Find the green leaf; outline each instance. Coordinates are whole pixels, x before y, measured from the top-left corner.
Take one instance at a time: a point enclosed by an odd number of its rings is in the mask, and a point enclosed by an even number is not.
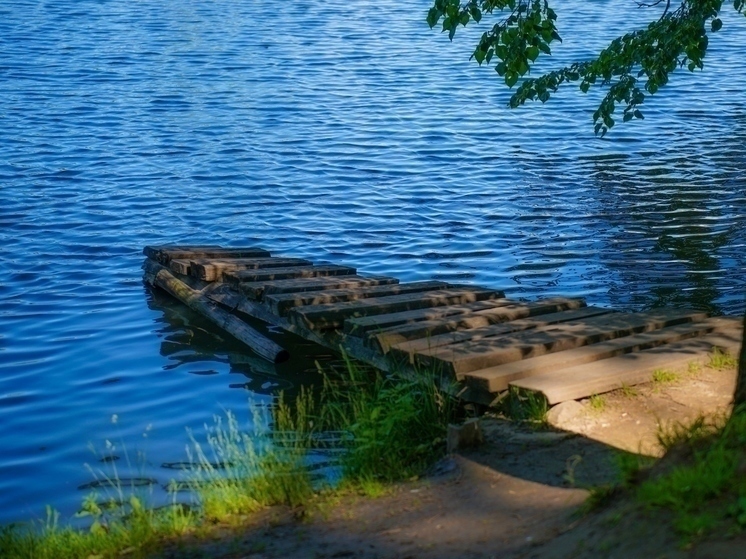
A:
[[[711,27],[712,31],[715,32],[719,31],[722,27],[722,21],[718,18],[712,20]]]
[[[536,60],[539,55],[540,51],[538,47],[534,46],[530,46],[526,51],[526,54],[527,58],[533,62]]]
[[[427,22],[430,28],[433,28],[437,23],[439,19],[441,14],[439,10],[433,7],[428,11],[427,18]]]
[[[583,81],[580,85],[580,89],[583,93],[587,93],[589,89],[590,85],[587,81]]]
[[[473,54],[473,56],[477,62],[477,63],[481,65],[484,60],[486,56],[486,53],[480,49],[476,49]]]
[[[508,87],[511,88],[516,84],[519,78],[519,76],[517,72],[516,72],[511,71],[506,73],[505,78],[505,82]]]
[[[626,112],[623,117],[623,122],[627,122],[631,120],[632,119],[634,115],[630,112]]]
[[[635,110],[634,113],[635,118],[640,119],[644,119],[644,117],[643,113],[639,110]]]
[[[497,73],[501,76],[505,75],[506,71],[506,64],[503,62],[501,62],[496,65],[495,69]]]

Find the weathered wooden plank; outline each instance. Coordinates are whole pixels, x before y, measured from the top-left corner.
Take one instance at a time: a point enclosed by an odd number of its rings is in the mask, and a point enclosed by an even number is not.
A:
[[[507,389],[510,382],[527,377],[550,373],[561,369],[602,360],[637,351],[641,351],[695,337],[702,336],[715,331],[733,329],[741,323],[740,319],[726,318],[710,318],[699,322],[685,323],[653,331],[636,334],[574,349],[527,359],[465,373],[462,379],[469,386],[479,391],[495,393]]]
[[[425,317],[424,313],[416,311],[410,315],[375,317],[351,320],[349,326],[349,332],[358,335],[368,335],[371,346],[383,349],[395,344],[421,338],[425,338],[449,332],[500,323],[529,317],[585,307],[586,303],[581,299],[570,299],[558,297],[535,302],[527,303],[510,300],[504,300],[498,303],[493,301],[466,305],[458,312],[431,313]]]
[[[655,370],[680,371],[687,371],[690,362],[707,363],[712,347],[718,347],[737,356],[741,343],[741,329],[734,329],[726,332],[713,333],[701,338],[694,338],[588,364],[571,367],[558,371],[517,380],[510,383],[511,386],[543,393],[550,405],[564,401],[581,398],[628,386],[651,381]]]
[[[379,297],[350,302],[294,308],[288,314],[288,319],[293,323],[314,330],[336,329],[341,327],[345,319],[353,317],[370,316],[431,307],[463,304],[503,297],[503,293],[493,290],[468,286],[432,291],[423,293],[407,294],[384,297]]]
[[[174,272],[183,275],[190,275],[190,259],[172,259],[166,265]]]
[[[492,338],[475,342],[466,342],[419,352],[415,356],[415,361],[420,364],[434,367],[458,375],[464,373],[532,357],[571,349],[641,332],[655,330],[668,326],[705,319],[707,314],[691,311],[667,310],[660,310],[643,313],[616,313],[591,318],[573,323],[565,323]]]
[[[308,278],[332,276],[347,276],[356,274],[356,269],[351,267],[335,265],[321,265],[317,266],[310,266],[266,269],[258,270],[248,270],[233,272],[228,272],[223,275],[223,280],[231,283],[252,282],[250,283],[299,278]]]
[[[386,331],[391,328],[413,324],[430,320],[435,321],[443,320],[444,317],[465,315],[477,310],[493,309],[516,303],[516,301],[503,298],[460,305],[453,305],[445,307],[437,307],[430,309],[421,309],[410,311],[405,311],[378,316],[372,316],[348,319],[345,323],[344,328],[346,334],[358,337],[364,337],[370,333]],[[422,335],[427,336],[427,332]]]
[[[370,286],[399,284],[399,280],[393,277],[381,276],[370,276],[348,275],[346,276],[313,277],[251,282],[245,282],[241,284],[241,291],[249,298],[255,300],[262,300],[264,295],[294,293],[302,293],[325,290]]]
[[[269,251],[257,247],[237,248],[226,248],[215,245],[209,245],[205,246],[147,246],[143,249],[143,253],[149,258],[167,266],[172,259],[230,258],[243,258],[266,257],[272,256]]]
[[[438,290],[450,287],[448,283],[440,281],[423,281],[410,283],[367,287],[360,287],[319,291],[266,295],[264,300],[271,310],[277,314],[285,316],[292,307],[327,304],[394,295]]]
[[[195,311],[199,313],[233,336],[247,345],[258,354],[274,363],[281,363],[289,358],[288,352],[281,347],[258,332],[243,321],[213,304],[208,300],[206,292],[214,286],[208,286],[202,291],[194,290],[174,276],[170,270],[152,260],[148,259],[144,265],[145,275],[148,282],[163,289]]]
[[[532,318],[520,319],[484,327],[457,331],[399,343],[390,347],[386,346],[381,347],[385,353],[389,350],[399,357],[412,355],[420,351],[442,347],[468,341],[474,341],[485,340],[493,337],[569,321],[574,321],[615,312],[610,309],[595,307],[584,307],[584,308],[544,314]]]
[[[309,261],[304,259],[294,258],[240,258],[234,259],[190,259],[189,274],[205,281],[219,281],[225,273],[230,272],[268,268],[285,268],[297,266],[308,266],[313,264]]]
[[[157,262],[166,264],[169,262],[163,262],[162,259],[168,256],[168,253],[173,252],[188,253],[186,252],[205,250],[222,250],[223,246],[215,245],[150,245],[144,247],[142,252],[147,257]]]

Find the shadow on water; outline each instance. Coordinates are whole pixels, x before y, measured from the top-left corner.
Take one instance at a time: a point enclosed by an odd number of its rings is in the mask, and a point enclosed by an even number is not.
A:
[[[746,244],[746,182],[741,174],[740,164],[709,139],[712,145],[705,149],[706,156],[689,157],[685,146],[665,153],[641,153],[593,158],[589,167],[607,230],[615,233],[608,236],[613,249],[600,255],[605,264],[621,279],[609,293],[613,306],[645,308],[669,307],[698,309],[714,314],[741,314],[746,274],[733,273],[734,270],[746,270],[746,256],[741,248]],[[724,144],[742,146],[746,144],[746,130],[740,130],[722,140]],[[646,161],[643,166],[635,158]]]
[[[259,321],[250,321],[251,326],[289,351],[291,358],[282,364],[274,364],[261,358],[240,342],[231,337],[200,315],[162,291],[146,287],[148,308],[162,312],[160,320],[161,326],[154,331],[161,339],[160,353],[170,361],[164,368],[173,370],[189,364],[191,374],[218,374],[210,365],[217,362],[229,365],[231,377],[228,386],[233,389],[244,389],[257,394],[276,396],[281,392],[291,398],[304,386],[319,386],[322,380],[317,364],[323,367],[343,365],[343,361],[327,349]],[[195,368],[194,364],[204,364],[204,368]]]

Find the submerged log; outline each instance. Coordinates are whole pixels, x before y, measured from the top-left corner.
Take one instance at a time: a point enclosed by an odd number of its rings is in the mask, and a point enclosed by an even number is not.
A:
[[[207,292],[211,289],[212,285],[206,287],[202,290],[193,289],[173,275],[172,271],[152,260],[147,259],[143,267],[146,281],[152,285],[159,287],[214,323],[248,346],[260,356],[276,364],[289,360],[289,353],[277,344],[264,336],[237,317],[218,307],[207,298]]]

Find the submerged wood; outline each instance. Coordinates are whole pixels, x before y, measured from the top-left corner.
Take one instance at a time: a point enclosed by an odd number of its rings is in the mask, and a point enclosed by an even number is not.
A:
[[[160,264],[148,259],[144,266],[146,279],[150,283],[163,289],[195,311],[206,317],[218,326],[248,346],[260,356],[274,363],[280,363],[289,360],[289,354],[286,350],[251,327],[247,323],[215,305],[207,297],[209,290],[214,286],[209,286],[200,291],[193,289],[174,276],[172,272]]]

